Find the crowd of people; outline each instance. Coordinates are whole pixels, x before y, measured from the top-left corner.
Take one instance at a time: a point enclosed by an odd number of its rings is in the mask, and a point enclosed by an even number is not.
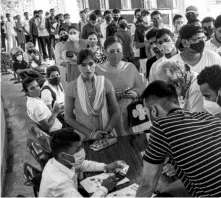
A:
[[[204,197],[221,197],[221,14],[215,19],[207,17],[200,21],[198,11],[195,6],[187,6],[185,17],[177,13],[173,18],[173,28],[162,22],[162,14],[157,10],[150,12],[144,9],[136,9],[134,13],[134,22],[131,27],[126,18],[122,16],[119,9],[107,10],[103,13],[99,10],[92,11],[85,9],[80,12],[81,21],[77,24],[71,22],[69,14],[55,14],[55,10],[51,9],[49,15],[44,17],[42,10],[34,11],[33,16],[30,20],[27,11],[23,22],[18,14],[12,21],[10,14],[6,14],[7,21],[1,20],[2,48],[9,52],[14,62],[13,69],[21,77],[23,89],[27,96],[27,111],[30,118],[44,131],[52,136],[51,147],[54,158],[50,160],[44,168],[39,195],[43,197],[73,197],[80,196],[77,187],[77,177],[75,171],[79,168],[83,171],[103,171],[112,172],[120,166],[115,162],[108,165],[85,160],[85,153],[80,142],[134,134],[128,115],[128,107],[135,101],[143,101],[143,106],[151,124],[147,148],[143,157],[143,166],[142,179],[137,193],[137,197],[149,197],[153,194],[162,171],[170,175],[176,175],[179,179],[176,184],[177,191],[186,192],[189,196]],[[118,182],[112,177],[104,181],[101,188],[92,196],[105,196]],[[55,60],[55,65],[49,67],[44,65],[49,60]],[[169,157],[169,163],[164,162]],[[38,51],[36,45],[38,41]]]

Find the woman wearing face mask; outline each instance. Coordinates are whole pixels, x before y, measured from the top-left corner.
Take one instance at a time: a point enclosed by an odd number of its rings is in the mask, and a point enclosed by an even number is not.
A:
[[[68,31],[69,39],[68,41],[64,43],[63,51],[62,52],[62,56],[64,60],[67,64],[66,70],[67,78],[66,76],[67,82],[70,82],[78,78],[80,72],[78,68],[77,61],[77,56],[79,52],[83,49],[87,48],[88,41],[86,40],[80,39],[79,34],[79,32],[76,26],[71,26]]]
[[[78,55],[77,61],[80,72],[80,76],[75,80],[69,83],[66,90],[65,97],[65,120],[68,124],[79,132],[84,140],[96,139],[100,139],[111,136],[114,134],[116,135],[115,130],[114,131],[118,118],[119,120],[119,109],[113,87],[109,80],[108,80],[103,76],[95,76],[96,61],[93,51],[86,49],[81,51]],[[73,111],[76,113],[74,117]],[[118,135],[118,131],[116,130],[116,131]]]
[[[95,53],[96,61],[97,64],[101,64],[105,62],[106,60],[106,56],[104,54],[102,46],[99,44],[98,43],[98,34],[96,32],[92,32],[88,34],[88,49],[89,49]]]
[[[67,84],[66,81],[66,64],[64,58],[62,57],[62,53],[64,49],[64,44],[68,41],[69,37],[68,33],[67,32],[64,28],[61,28],[59,32],[60,42],[58,42],[55,46],[55,63],[56,61],[55,65],[59,67],[60,71],[61,78],[61,82],[64,88],[65,88]]]
[[[41,97],[42,99],[49,108],[50,109],[52,109],[54,106],[55,102],[61,104],[64,108],[64,90],[60,82],[60,71],[58,67],[56,66],[51,66],[47,68],[47,80],[44,84],[41,90]]]
[[[143,80],[136,68],[132,63],[122,61],[123,53],[123,48],[121,40],[117,37],[113,36],[107,38],[104,44],[105,53],[107,57],[107,61],[103,64],[97,67],[96,71],[98,75],[102,75],[111,81],[114,87],[116,96],[117,96],[119,106],[121,111],[121,115],[117,125],[117,130],[120,131],[120,135],[124,136],[130,134],[129,126],[128,119],[127,107],[132,101],[132,100],[137,98],[141,94],[145,87]]]

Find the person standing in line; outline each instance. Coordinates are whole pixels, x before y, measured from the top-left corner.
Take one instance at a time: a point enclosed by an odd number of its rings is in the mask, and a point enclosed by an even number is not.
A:
[[[119,28],[118,21],[120,17],[120,10],[115,8],[115,10],[114,8],[112,12],[113,20],[107,27],[106,30],[106,38],[110,36],[114,36],[115,32],[117,32],[118,28]]]
[[[206,41],[210,40],[212,37],[214,33],[215,27],[214,28],[215,19],[212,17],[206,17],[202,20],[201,25],[202,23],[202,27],[204,31],[206,36],[207,36],[207,40]]]
[[[196,23],[198,20],[198,16],[199,16],[198,12],[198,8],[194,6],[188,6],[186,9],[186,13],[185,15],[187,19],[188,22],[186,23],[189,24]]]
[[[174,30],[173,32],[175,41],[177,41],[177,40],[179,36],[179,32],[181,28],[184,24],[185,21],[184,20],[183,16],[178,14],[176,14],[173,18],[173,22]]]
[[[21,20],[21,16],[19,15],[17,15],[17,22],[15,24],[15,30],[17,34],[17,39],[18,47],[20,47],[24,50],[22,51],[25,51],[25,37],[24,30],[24,26]]]
[[[33,13],[33,17],[29,20],[30,33],[30,37],[32,38],[30,38],[35,47],[36,47],[36,40],[38,43],[38,48],[40,52],[41,56],[42,56],[42,51],[40,43],[38,37],[38,28],[37,28],[35,20],[38,18],[38,12],[36,9]]]
[[[26,44],[28,42],[30,42],[31,36],[30,38],[30,33],[29,18],[29,13],[27,12],[24,13],[25,18],[22,23],[23,23],[23,29],[25,36],[25,40]]]
[[[46,19],[45,25],[47,30],[49,33],[49,43],[51,54],[55,54],[53,53],[55,46],[55,27],[53,25],[57,22],[55,18],[55,11],[52,7],[52,9],[50,9],[50,16],[47,18]]]
[[[76,23],[72,23],[71,20],[70,14],[66,13],[65,15],[64,13],[64,22],[61,27],[62,28],[66,30],[68,33],[69,28],[72,26],[77,26],[77,24]]]
[[[5,25],[4,27],[6,35],[7,43],[7,52],[10,52],[11,48],[16,46],[15,32],[14,28],[15,24],[14,26],[14,22],[15,21],[11,20],[11,16],[8,12],[6,15],[7,20],[5,21]]]
[[[1,50],[6,51],[6,40],[5,27],[5,23],[4,18],[5,17],[1,16]]]
[[[206,40],[205,47],[206,49],[211,50],[217,53],[221,56],[221,15],[219,15],[216,19],[214,23],[215,28],[214,33],[211,39],[207,41]]]
[[[103,13],[105,14],[103,15],[105,20],[100,26],[102,37],[103,35],[102,42],[103,44],[106,39],[106,29],[109,24],[110,24],[113,19],[111,12],[112,11],[107,10]]]
[[[49,39],[49,34],[47,30],[45,25],[45,21],[46,21],[44,17],[43,19],[43,12],[44,11],[40,10],[38,12],[38,17],[35,19],[36,25],[38,29],[38,33],[39,39],[41,46],[41,47],[43,54],[44,61],[47,62],[48,60],[48,55],[46,50],[46,46],[47,47],[49,55],[50,60],[52,60],[52,56],[50,48]]]
[[[83,27],[87,24],[86,15],[85,11],[83,10],[84,11],[80,11],[80,17],[81,19],[79,23],[78,24],[78,30],[80,31],[80,35],[82,33],[83,29]]]
[[[148,18],[149,12],[145,10],[146,11],[141,12],[141,17],[138,18],[138,23],[136,27],[134,41],[136,49],[139,49],[140,51],[140,60],[139,58],[140,67],[139,69],[141,73],[146,74],[146,64],[147,58],[146,47],[148,43],[145,38],[145,36],[146,32],[150,29],[149,22]]]

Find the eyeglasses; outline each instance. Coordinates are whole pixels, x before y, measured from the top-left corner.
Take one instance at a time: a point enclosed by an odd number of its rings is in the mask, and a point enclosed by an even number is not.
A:
[[[81,63],[80,67],[81,66],[84,68],[88,67],[86,66],[92,67],[96,66],[95,63],[96,62],[91,62],[87,63]]]

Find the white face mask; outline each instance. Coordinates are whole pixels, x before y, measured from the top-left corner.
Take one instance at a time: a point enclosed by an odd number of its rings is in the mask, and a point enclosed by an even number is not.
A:
[[[204,100],[204,107],[210,114],[215,115],[219,113],[221,113],[221,108],[217,103],[212,101]]]
[[[79,34],[71,34],[73,35],[69,35],[70,40],[75,41],[79,40]]]
[[[70,155],[66,153],[63,154],[70,156],[68,157],[72,157],[74,158],[73,160],[74,162],[69,161],[65,159],[64,160],[68,162],[68,163],[72,165],[73,169],[74,168],[81,166],[85,159],[86,155],[85,150],[82,148],[81,150],[73,155]]]
[[[22,61],[23,57],[24,56],[20,55],[15,58],[20,62]]]
[[[143,19],[143,23],[144,22],[148,24],[150,24],[150,17],[149,16],[145,16]]]
[[[161,46],[161,48],[164,53],[164,54],[168,54],[172,52],[172,51],[175,47],[175,46],[174,42],[164,42]]]

